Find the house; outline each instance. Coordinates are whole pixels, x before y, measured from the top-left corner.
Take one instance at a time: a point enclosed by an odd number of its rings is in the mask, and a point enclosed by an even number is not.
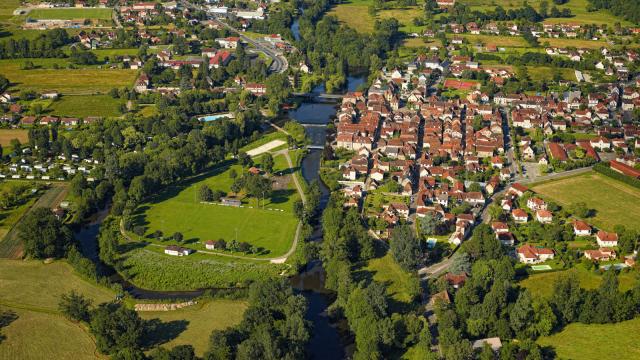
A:
[[[248,83],[250,84],[246,84],[244,88],[254,95],[257,96],[261,96],[266,95],[267,91],[267,86],[263,84],[255,83]]]
[[[509,232],[509,228],[507,224],[503,222],[492,222],[491,226],[493,230],[496,234]]]
[[[615,160],[611,160],[610,162],[610,166],[612,170],[637,179],[640,179],[640,170],[638,170],[632,167],[620,162]]]
[[[525,210],[519,209],[514,209],[512,212],[512,216],[515,222],[526,223],[528,219],[528,215]]]
[[[605,247],[614,247],[618,245],[618,237],[617,233],[600,230],[596,235],[596,239],[598,246]]]
[[[537,210],[536,213],[536,217],[537,221],[544,224],[553,222],[553,216],[551,212],[547,210]]]
[[[185,256],[189,255],[194,252],[193,251],[192,249],[185,248],[173,245],[172,245],[165,247],[164,253],[168,255],[177,256]]]
[[[591,234],[591,226],[585,222],[580,220],[574,220],[573,223],[574,234],[577,236],[590,236]]]
[[[515,239],[514,235],[510,232],[504,232],[502,233],[498,233],[497,232],[496,237],[501,243],[502,244],[506,246],[513,246],[515,243]]]
[[[224,249],[224,243],[222,243],[220,242],[224,242],[224,240],[220,240],[216,241],[212,240],[209,240],[205,242],[205,248],[209,250]]]
[[[445,275],[444,279],[455,289],[457,289],[461,287],[466,281],[468,277],[466,273],[456,274],[450,273],[450,272]]]
[[[532,197],[527,200],[527,207],[533,211],[542,210],[546,210],[547,208],[547,204],[541,199],[536,197]]]
[[[221,203],[224,205],[236,207],[240,207],[241,205],[241,200],[232,198],[226,198],[226,197],[221,199]]]
[[[518,196],[522,196],[525,192],[529,190],[527,187],[519,183],[515,183],[509,188],[508,192],[514,194]]]
[[[501,341],[499,337],[492,337],[494,338],[489,338],[481,339],[474,341],[472,347],[475,350],[481,350],[483,349],[485,345],[489,345],[494,352],[498,352],[501,349],[502,345]]]
[[[222,47],[226,49],[236,49],[241,38],[237,37],[227,37],[225,38],[217,38],[215,41]]]
[[[530,264],[534,264],[546,261],[554,258],[554,250],[541,247],[535,247],[531,245],[527,244],[518,248],[517,252],[520,263]]]
[[[616,251],[611,248],[603,247],[597,250],[584,250],[584,256],[588,259],[596,261],[608,261],[616,258]]]

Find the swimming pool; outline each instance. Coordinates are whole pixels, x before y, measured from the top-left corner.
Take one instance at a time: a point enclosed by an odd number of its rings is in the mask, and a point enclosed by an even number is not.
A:
[[[198,120],[206,122],[218,120],[222,118],[233,118],[233,115],[229,113],[224,113],[226,114],[206,115],[208,116],[199,117]]]

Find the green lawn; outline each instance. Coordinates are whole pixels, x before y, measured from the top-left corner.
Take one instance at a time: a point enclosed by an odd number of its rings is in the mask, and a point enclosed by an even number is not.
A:
[[[142,205],[135,216],[135,222],[146,227],[147,236],[159,229],[167,236],[179,231],[183,234],[186,242],[196,248],[204,249],[203,245],[193,243],[224,238],[228,243],[237,237],[238,242],[245,241],[256,247],[264,249],[258,256],[273,257],[283,255],[290,247],[296,231],[297,221],[293,215],[293,201],[299,197],[290,178],[286,188],[274,191],[271,198],[264,201],[253,198],[244,198],[242,208],[200,203],[197,193],[202,184],[208,185],[211,189],[231,193],[232,180],[230,174],[232,169],[241,175],[243,171],[239,165],[227,164],[202,175],[187,183],[171,187],[150,202]],[[282,155],[275,157],[275,171],[284,171],[287,166]]]
[[[519,285],[530,290],[532,294],[545,297],[550,297],[553,293],[553,287],[556,280],[562,275],[566,273],[572,273],[576,274],[581,286],[586,289],[593,289],[598,288],[601,282],[602,276],[591,271],[586,270],[581,266],[563,271],[549,272],[530,275],[525,279],[519,282]],[[618,277],[621,291],[625,291],[632,288],[637,281],[635,273],[621,273]]]
[[[209,347],[209,337],[212,331],[224,329],[238,324],[241,320],[247,305],[241,301],[223,300],[208,301],[200,302],[196,305],[173,311],[155,312],[141,312],[139,313],[143,319],[160,319],[163,323],[174,324],[186,324],[186,329],[180,333],[177,337],[165,343],[159,345],[167,348],[171,348],[178,345],[193,345],[196,351],[196,355],[202,356]],[[158,334],[161,336],[167,336],[163,334]]]
[[[1,329],[1,334],[6,337],[0,344],[0,359],[16,359],[29,360],[52,359],[72,359],[76,360],[107,359],[107,357],[99,355],[92,337],[82,326],[69,321],[60,315],[9,308],[0,306],[0,311],[13,311],[17,319]]]
[[[611,231],[616,224],[621,224],[629,228],[640,230],[640,223],[638,219],[640,215],[640,190],[615,180],[594,172],[536,185],[531,189],[544,197],[555,201],[564,206],[578,202],[585,202],[588,207],[596,210],[596,216],[585,220],[590,223],[606,230]]]
[[[34,19],[57,19],[62,20],[85,19],[110,20],[112,16],[112,8],[59,8],[57,9],[33,9],[28,13],[27,17]]]
[[[48,108],[50,115],[80,117],[97,116],[106,117],[115,117],[120,116],[119,107],[122,102],[120,99],[115,99],[108,95],[82,95],[74,96],[70,95],[61,97],[58,101],[52,102]]]
[[[640,340],[640,317],[635,319],[615,324],[593,324],[589,325],[576,323],[568,325],[563,331],[554,335],[540,338],[538,342],[541,346],[553,348],[558,358],[565,359],[596,360],[632,360],[640,358],[640,348],[638,344]]]
[[[33,90],[38,92],[51,91],[57,91],[63,94],[76,94],[85,95],[99,93],[106,93],[114,87],[131,87],[138,72],[134,70],[114,69],[100,69],[96,67],[73,69],[52,69],[53,64],[57,63],[60,67],[64,67],[69,63],[64,59],[12,59],[10,60],[0,60],[0,73],[11,81],[13,90]],[[27,61],[33,62],[38,68],[30,70],[21,70],[22,65]]]
[[[3,259],[0,262],[0,304],[15,307],[43,311],[57,311],[57,306],[60,296],[73,290],[94,300],[96,304],[114,299],[115,293],[108,289],[92,284],[76,275],[70,265],[62,261],[46,264],[40,261],[7,260]]]
[[[416,290],[415,285],[417,281],[410,273],[402,269],[395,261],[390,252],[384,256],[370,260],[363,270],[370,273],[375,281],[379,282],[387,286],[387,292],[391,299],[404,304],[410,304],[413,300],[413,296]]]

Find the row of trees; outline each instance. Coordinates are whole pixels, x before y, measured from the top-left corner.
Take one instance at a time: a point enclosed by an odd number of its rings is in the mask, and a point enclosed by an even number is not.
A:
[[[0,59],[25,58],[60,58],[67,57],[61,48],[66,45],[72,42],[72,39],[64,29],[54,29],[45,32],[33,39],[22,38],[17,40],[12,38],[0,42]]]

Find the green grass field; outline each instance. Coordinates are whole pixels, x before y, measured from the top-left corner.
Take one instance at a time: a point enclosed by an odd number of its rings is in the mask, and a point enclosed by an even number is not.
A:
[[[621,22],[623,26],[631,24],[607,12],[602,10],[591,12],[587,12],[588,0],[570,0],[565,4],[556,6],[561,10],[565,8],[569,8],[574,16],[570,18],[552,18],[545,20],[545,22],[554,23],[565,23],[569,22],[585,24],[611,24],[617,21]],[[499,5],[506,9],[520,7],[526,2],[537,10],[542,0],[461,0],[459,1],[470,6],[476,10],[492,10]],[[549,9],[553,6],[553,2],[549,2]]]
[[[70,69],[52,69],[53,64],[58,63],[62,68],[68,63],[63,59],[13,59],[11,60],[0,60],[0,73],[12,82],[12,90],[33,90],[38,92],[51,91],[57,91],[63,94],[71,94],[86,95],[98,93],[106,93],[114,87],[128,87],[132,85],[136,77],[137,71],[133,70],[88,68]],[[21,67],[27,60],[32,62],[40,68],[29,70],[22,70]]]
[[[238,286],[245,286],[250,282],[276,277],[286,268],[282,265],[275,265],[265,261],[255,261],[238,259],[199,253],[193,254],[187,257],[176,257],[163,254],[163,248],[149,245],[145,248],[133,250],[121,255],[122,263],[126,269],[122,274],[133,283],[142,288],[153,290],[191,290],[205,288],[226,288]]]
[[[5,243],[4,237],[36,200],[36,197],[31,197],[23,203],[14,207],[6,209],[0,209],[0,257],[9,256],[13,252],[11,244]],[[0,190],[11,187],[19,183],[10,181],[0,183]],[[25,185],[25,183],[20,183],[21,185]]]
[[[553,285],[560,276],[566,273],[574,273],[580,282],[580,286],[586,289],[594,289],[600,286],[602,276],[591,271],[586,270],[581,266],[569,270],[535,274],[529,276],[525,279],[519,282],[519,285],[530,290],[532,294],[545,297],[551,297],[553,293]],[[618,277],[621,291],[625,291],[632,288],[637,281],[635,273],[621,273]]]
[[[186,322],[186,329],[180,333],[177,337],[159,346],[170,348],[179,345],[184,345],[188,344],[193,345],[196,351],[196,355],[202,356],[209,347],[209,337],[212,331],[224,329],[228,327],[237,325],[241,320],[247,306],[244,302],[227,300],[215,300],[211,301],[205,301],[179,310],[159,312],[141,312],[139,313],[143,319],[159,319],[164,323],[173,323],[178,324]]]
[[[47,110],[50,110],[50,115],[78,117],[96,116],[109,117],[116,117],[122,115],[119,111],[119,105],[123,102],[119,99],[115,99],[108,95],[80,95],[78,96],[64,96],[50,105]]]
[[[7,308],[0,305],[0,311],[8,310],[13,312],[17,315],[17,319],[2,329],[2,335],[6,337],[0,344],[0,359],[19,359],[28,360],[51,359],[74,359],[78,360],[101,359],[107,359],[106,355],[102,356],[97,352],[94,340],[88,332],[80,325],[72,323],[60,315],[37,312],[20,309]]]
[[[60,296],[73,290],[90,298],[96,303],[114,300],[115,293],[108,289],[92,284],[76,275],[70,265],[60,260],[50,264],[44,264],[40,261],[4,260],[0,261],[0,304],[2,305],[33,310],[56,312]]]
[[[611,231],[617,223],[636,230],[640,230],[640,223],[638,219],[640,215],[640,190],[615,180],[594,172],[590,173],[549,182],[535,186],[531,189],[544,197],[555,201],[564,206],[578,202],[585,202],[588,207],[596,210],[596,216],[585,220],[593,225]]]
[[[631,360],[640,358],[640,349],[637,345],[640,341],[640,317],[635,319],[615,324],[570,324],[562,332],[549,336],[540,338],[538,342],[541,346],[553,348],[558,358],[565,359],[596,360]]]
[[[232,180],[229,174],[233,168],[240,175],[243,170],[239,165],[227,164],[200,176],[188,183],[172,187],[148,203],[140,206],[134,221],[146,227],[148,235],[159,229],[168,236],[178,231],[182,232],[187,243],[202,242],[209,240],[225,239],[228,243],[237,237],[238,242],[246,241],[254,246],[266,250],[257,256],[272,257],[283,255],[290,248],[297,226],[297,221],[293,215],[293,202],[299,196],[290,177],[287,187],[280,190],[275,190],[271,198],[264,201],[253,198],[244,198],[242,208],[200,203],[197,197],[198,189],[206,183],[211,189],[231,193]],[[275,156],[274,172],[284,171],[288,168],[283,155]],[[204,248],[203,244],[195,244],[195,248]]]
[[[367,265],[363,270],[370,273],[375,281],[379,282],[386,285],[388,295],[394,300],[400,303],[409,304],[413,301],[413,295],[417,289],[414,288],[415,280],[411,274],[401,268],[393,258],[390,252],[384,256],[370,260]]]
[[[337,17],[339,21],[361,33],[369,33],[373,31],[375,19],[396,18],[400,24],[400,30],[407,32],[415,32],[420,31],[423,27],[413,25],[412,20],[423,15],[422,6],[423,1],[418,1],[418,6],[414,6],[402,8],[396,8],[385,10],[380,10],[375,17],[369,14],[368,7],[374,2],[371,0],[350,0],[350,1],[339,4],[332,8],[328,14]]]
[[[62,20],[85,19],[110,20],[112,16],[112,9],[108,8],[60,8],[56,9],[33,9],[28,13],[27,17],[34,19],[57,19]]]

